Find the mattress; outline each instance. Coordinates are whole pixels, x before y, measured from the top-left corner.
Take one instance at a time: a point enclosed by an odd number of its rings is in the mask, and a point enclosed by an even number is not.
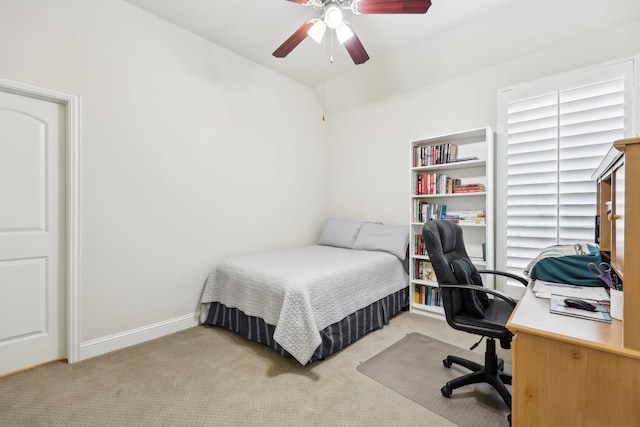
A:
[[[393,255],[385,252],[347,249],[320,245],[311,245],[302,247],[232,257],[220,263],[207,279],[202,299],[201,322],[207,322],[212,304],[217,308],[232,309],[249,318],[259,318],[267,325],[272,326],[272,339],[287,353],[304,365],[310,361],[316,350],[323,342],[322,331],[355,313],[408,287],[408,276],[403,262]]]

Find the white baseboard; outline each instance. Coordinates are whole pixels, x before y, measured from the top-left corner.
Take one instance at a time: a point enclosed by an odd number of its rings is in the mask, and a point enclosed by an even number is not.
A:
[[[133,345],[138,344],[183,330],[195,326],[199,325],[199,312],[197,312],[172,319],[101,338],[80,343],[79,357],[78,362],[84,360]]]

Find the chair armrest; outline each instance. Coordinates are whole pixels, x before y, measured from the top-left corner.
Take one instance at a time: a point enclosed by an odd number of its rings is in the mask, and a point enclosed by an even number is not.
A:
[[[525,287],[528,286],[528,281],[524,278],[520,276],[510,273],[501,271],[491,270],[478,270],[479,273],[484,273],[498,275],[510,278],[518,281],[524,285]]]
[[[473,290],[482,292],[496,296],[502,299],[515,308],[517,302],[512,298],[506,294],[502,292],[492,289],[487,288],[482,286],[462,284],[454,284],[440,285],[439,283],[438,288],[457,288],[465,290]]]

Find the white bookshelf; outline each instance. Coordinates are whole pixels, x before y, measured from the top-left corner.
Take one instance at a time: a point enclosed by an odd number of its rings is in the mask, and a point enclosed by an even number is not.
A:
[[[415,262],[428,262],[426,251],[422,254],[416,252],[416,237],[422,234],[423,218],[417,216],[417,204],[446,205],[447,212],[474,211],[482,210],[485,214],[484,224],[462,224],[466,248],[470,257],[478,269],[494,269],[495,248],[494,243],[494,146],[495,136],[492,128],[486,127],[456,133],[415,140],[410,141],[410,260],[410,284],[411,298],[410,311],[430,316],[444,316],[444,309],[436,305],[429,305],[416,302],[416,287],[422,286],[432,288],[432,304],[434,291],[438,286],[436,281],[417,278],[418,267]],[[471,184],[484,184],[484,191],[459,193],[418,194],[416,181],[419,174],[422,180],[426,174],[436,174],[459,180],[462,185]],[[417,147],[435,146],[454,143],[457,147],[457,158],[478,158],[473,160],[434,164],[426,166],[414,165],[414,155]],[[490,275],[482,278],[486,287],[494,288],[493,279]]]

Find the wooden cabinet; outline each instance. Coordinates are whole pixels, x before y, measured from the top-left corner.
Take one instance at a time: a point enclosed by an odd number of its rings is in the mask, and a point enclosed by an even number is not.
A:
[[[618,272],[622,275],[624,274],[624,265],[625,219],[625,185],[626,167],[623,159],[619,165],[612,171],[612,196],[611,229],[611,262]]]
[[[594,173],[593,177],[596,181],[598,190],[597,214],[600,218],[598,243],[604,258],[609,260],[616,274],[623,283],[624,302],[623,345],[634,350],[640,350],[640,282],[640,241],[632,237],[640,235],[640,199],[632,188],[640,182],[640,138],[631,138],[615,141],[611,149],[601,164]],[[628,186],[631,191],[626,191]]]
[[[439,304],[439,293],[435,277],[428,274],[429,259],[425,249],[421,247],[422,228],[425,221],[437,218],[445,206],[447,216],[453,218],[458,214],[459,223],[463,228],[465,244],[469,256],[479,269],[494,269],[494,218],[493,209],[494,131],[488,127],[411,141],[410,238],[410,280],[411,300],[410,311],[422,314],[441,316],[445,313]],[[485,277],[486,285],[493,288],[493,277]],[[469,218],[480,211],[484,215],[475,219]],[[453,191],[455,183],[459,184],[458,191]]]

